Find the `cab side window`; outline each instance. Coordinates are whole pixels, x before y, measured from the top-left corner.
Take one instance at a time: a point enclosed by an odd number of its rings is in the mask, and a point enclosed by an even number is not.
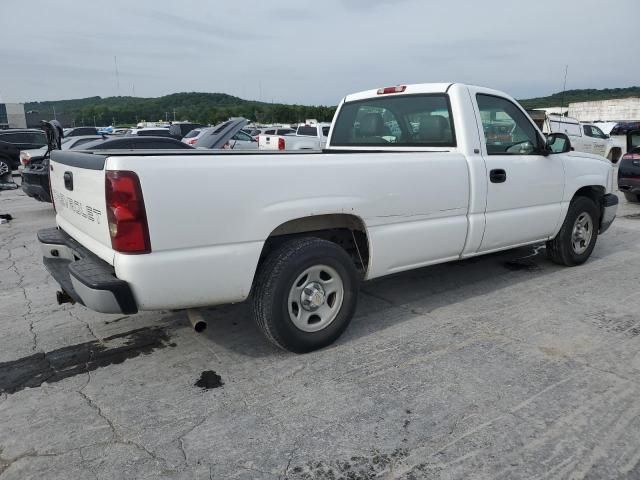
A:
[[[596,138],[606,139],[607,137],[602,130],[595,126],[591,126],[592,136]]]
[[[525,114],[512,102],[504,98],[483,94],[476,95],[486,142],[487,151],[488,155],[521,155],[538,154],[540,138],[533,124]]]

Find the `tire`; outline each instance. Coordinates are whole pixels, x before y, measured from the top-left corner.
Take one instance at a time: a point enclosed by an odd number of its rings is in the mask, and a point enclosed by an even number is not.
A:
[[[6,159],[2,158],[0,158],[0,181],[9,181],[11,178],[12,172],[11,167],[9,163]]]
[[[634,193],[624,192],[624,195],[627,201],[629,202],[636,203],[640,202],[640,195]]]
[[[587,197],[579,196],[571,200],[563,225],[555,238],[546,243],[547,257],[555,263],[567,266],[575,266],[583,264],[590,256],[597,241],[600,216],[599,209],[593,200]],[[579,221],[583,227],[576,228]]]
[[[317,238],[307,237],[288,241],[270,254],[260,268],[252,291],[253,316],[258,326],[269,340],[279,348],[297,353],[306,353],[326,346],[334,342],[348,327],[356,308],[360,277],[352,259],[342,248],[331,242]]]

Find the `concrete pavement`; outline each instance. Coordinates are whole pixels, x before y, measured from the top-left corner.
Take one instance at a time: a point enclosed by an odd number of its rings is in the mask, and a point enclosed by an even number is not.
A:
[[[80,306],[57,306],[54,293],[57,287],[42,267],[34,232],[55,224],[52,208],[16,192],[0,192],[0,210],[16,217],[0,229],[0,479],[107,479],[130,478],[204,479],[517,478],[640,478],[640,242],[640,206],[624,203],[611,230],[599,238],[592,260],[578,268],[562,268],[547,261],[541,248],[527,248],[406,273],[364,284],[357,316],[344,336],[332,347],[302,356],[279,352],[264,340],[250,319],[246,305],[226,306],[204,310],[210,326],[203,335],[193,332],[184,312],[147,312],[132,316],[99,315]]]

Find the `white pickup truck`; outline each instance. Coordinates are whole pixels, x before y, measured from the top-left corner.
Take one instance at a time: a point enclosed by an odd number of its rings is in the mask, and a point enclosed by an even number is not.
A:
[[[607,158],[613,163],[617,163],[623,153],[622,149],[606,134],[596,125],[591,123],[580,122],[576,119],[552,114],[547,116],[543,132],[547,133],[554,132],[560,132],[568,135],[573,150],[582,152],[591,153],[603,156]]]
[[[504,92],[456,83],[411,85],[376,89],[348,95],[339,103],[325,152],[267,152],[151,151],[90,153],[55,151],[52,156],[50,177],[58,227],[38,232],[46,267],[60,284],[59,301],[75,301],[99,312],[132,314],[140,310],[189,308],[251,300],[256,322],[271,342],[292,352],[306,352],[331,344],[347,327],[355,310],[360,281],[443,262],[453,261],[528,244],[546,242],[548,256],[554,262],[569,266],[580,265],[589,258],[597,239],[614,221],[618,202],[614,192],[614,167],[603,156],[569,151],[567,136],[557,132],[545,138],[519,104]],[[509,138],[485,136],[493,124],[512,123]]]
[[[312,150],[319,151],[325,148],[327,142],[331,124],[316,123],[318,124],[307,124],[298,126],[295,134],[287,135],[277,135],[261,134],[258,138],[258,148],[261,150]]]

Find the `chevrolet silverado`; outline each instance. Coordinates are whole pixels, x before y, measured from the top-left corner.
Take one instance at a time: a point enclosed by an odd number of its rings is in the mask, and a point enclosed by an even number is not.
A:
[[[455,83],[393,86],[348,95],[340,102],[323,152],[225,152],[191,151],[92,152],[53,151],[49,172],[58,227],[38,232],[46,267],[61,286],[59,301],[75,301],[99,312],[132,314],[140,310],[191,308],[251,300],[256,323],[274,345],[295,352],[306,352],[331,344],[347,327],[355,311],[360,282],[390,274],[545,241],[548,256],[554,262],[571,267],[587,261],[599,237],[614,221],[618,202],[614,192],[614,166],[602,156],[571,151],[567,136],[558,132],[545,137],[515,100],[500,91]],[[506,134],[487,135],[500,126]]]

